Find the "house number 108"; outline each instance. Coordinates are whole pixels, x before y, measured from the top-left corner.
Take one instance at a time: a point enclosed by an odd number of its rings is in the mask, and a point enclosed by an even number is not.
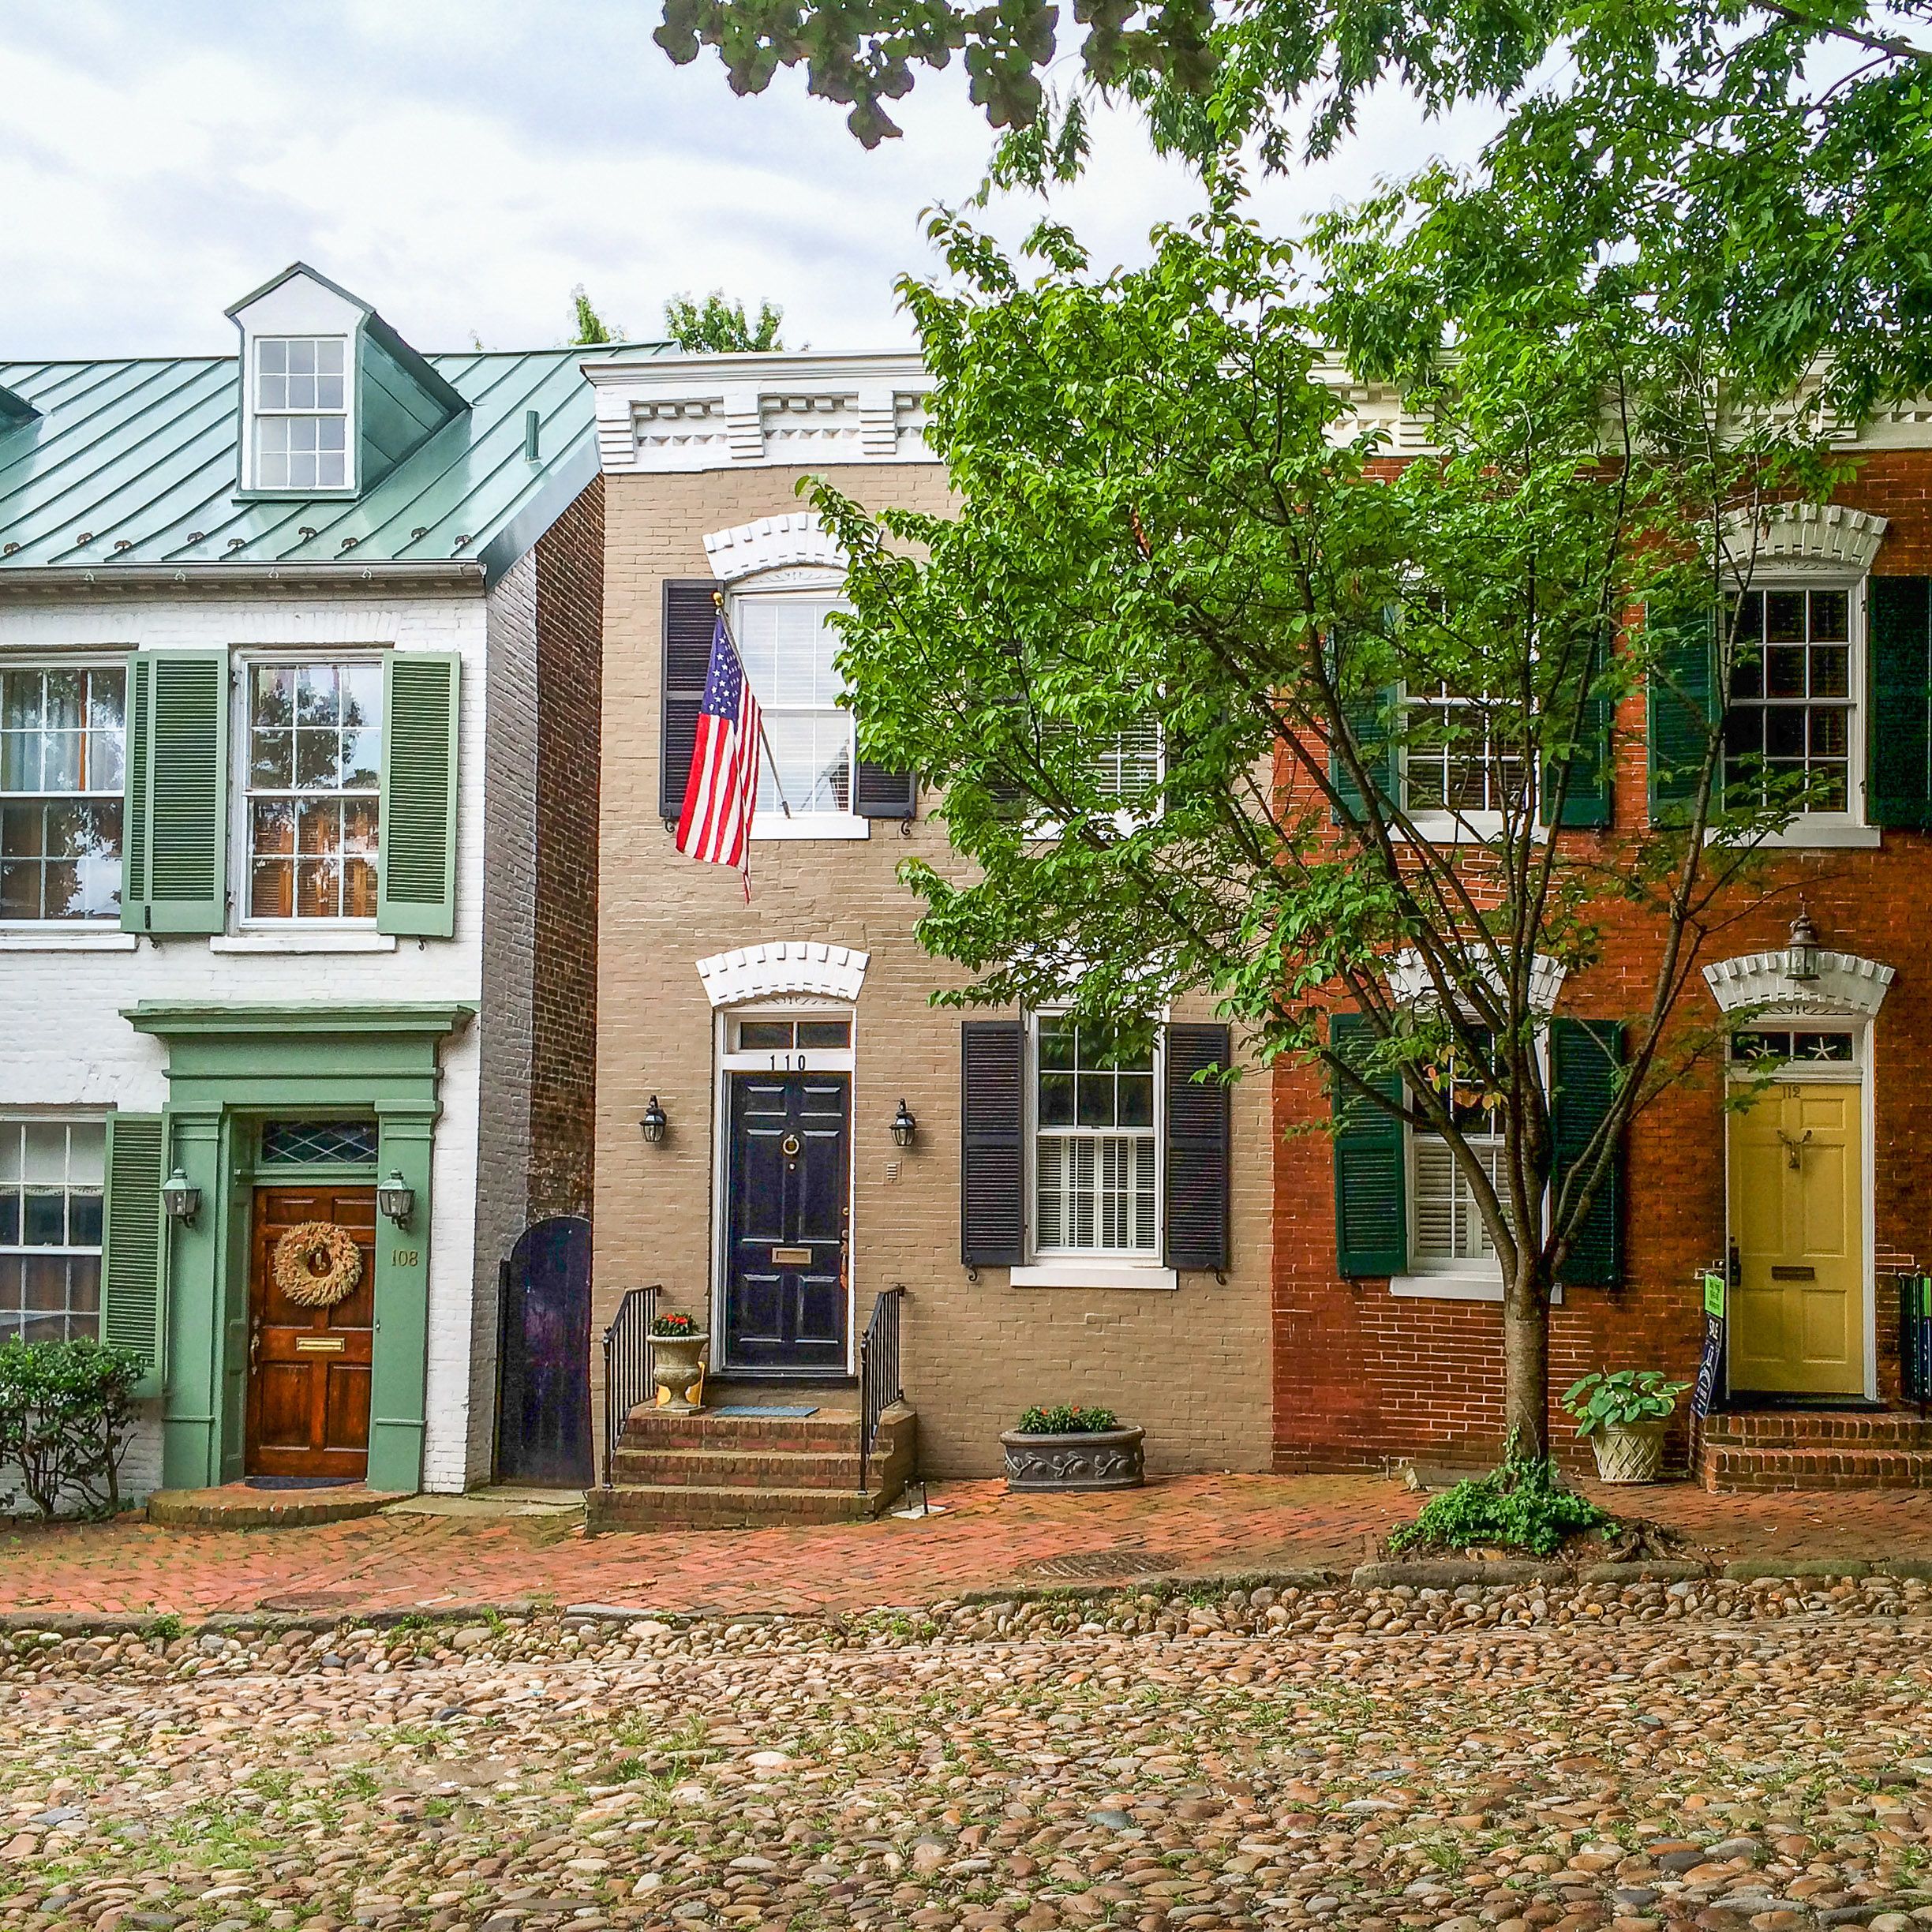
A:
[[[391,1252],[391,1264],[397,1267],[415,1267],[420,1264],[420,1251],[417,1249],[398,1248]]]

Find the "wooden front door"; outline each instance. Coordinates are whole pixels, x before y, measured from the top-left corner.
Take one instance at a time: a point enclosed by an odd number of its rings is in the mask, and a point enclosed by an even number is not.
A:
[[[1859,1395],[1865,1391],[1861,1088],[1857,1085],[1776,1082],[1731,1122],[1730,1224],[1738,1266],[1730,1316],[1729,1380],[1732,1391]]]
[[[732,1076],[725,1336],[727,1366],[842,1374],[847,1365],[846,1226],[848,1189],[848,1075],[810,1073]]]
[[[321,1186],[259,1188],[254,1196],[250,1274],[250,1329],[245,1466],[246,1474],[359,1479],[367,1473],[376,1264],[376,1201],[373,1186]],[[289,1298],[274,1279],[277,1245],[290,1229],[315,1222],[333,1223],[353,1234],[362,1260],[361,1279],[347,1297],[327,1308],[309,1308]]]

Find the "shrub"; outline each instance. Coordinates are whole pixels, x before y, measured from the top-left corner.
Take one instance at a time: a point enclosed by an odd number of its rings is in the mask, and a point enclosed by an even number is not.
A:
[[[1596,1371],[1576,1380],[1563,1397],[1563,1406],[1576,1419],[1578,1434],[1586,1436],[1604,1426],[1623,1426],[1666,1418],[1672,1413],[1678,1398],[1690,1384],[1668,1381],[1660,1370]]]
[[[694,1316],[683,1311],[670,1311],[656,1316],[651,1323],[650,1332],[653,1337],[668,1339],[681,1339],[692,1337],[701,1331]]]
[[[17,1467],[21,1487],[43,1519],[51,1518],[64,1500],[72,1496],[87,1515],[112,1515],[120,1509],[118,1469],[133,1422],[133,1393],[146,1365],[136,1353],[84,1339],[70,1342],[9,1342],[0,1346],[0,1466]],[[0,1506],[11,1507],[17,1492],[0,1495]]]
[[[1104,1408],[1086,1408],[1063,1405],[1050,1408],[1032,1407],[1023,1414],[1017,1425],[1017,1432],[1026,1434],[1061,1434],[1098,1432],[1114,1429],[1119,1426],[1115,1413]]]
[[[1467,1480],[1430,1499],[1413,1523],[1398,1529],[1388,1539],[1389,1549],[1398,1552],[1419,1545],[1452,1550],[1489,1546],[1522,1549],[1540,1556],[1552,1555],[1571,1536],[1614,1526],[1615,1518],[1593,1503],[1563,1486],[1553,1462],[1509,1456],[1497,1469],[1481,1477]]]

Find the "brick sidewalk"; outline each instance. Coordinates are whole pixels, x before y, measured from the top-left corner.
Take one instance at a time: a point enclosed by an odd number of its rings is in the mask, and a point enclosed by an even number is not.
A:
[[[185,1531],[155,1528],[133,1518],[107,1525],[0,1528],[0,1610],[197,1615],[268,1608],[351,1612],[501,1604],[534,1597],[683,1610],[794,1611],[918,1604],[977,1589],[1058,1580],[1038,1566],[1072,1557],[1138,1551],[1151,1573],[1234,1571],[1359,1563],[1418,1503],[1397,1485],[1375,1477],[1219,1477],[1167,1478],[1139,1492],[1061,1498],[1010,1497],[997,1481],[934,1485],[945,1513],[920,1522],[701,1533],[613,1533],[593,1538],[537,1520],[383,1515],[308,1530]],[[1716,1497],[1682,1483],[1609,1496],[1613,1506],[1669,1524],[1701,1548],[1726,1558],[1932,1557],[1932,1491]]]

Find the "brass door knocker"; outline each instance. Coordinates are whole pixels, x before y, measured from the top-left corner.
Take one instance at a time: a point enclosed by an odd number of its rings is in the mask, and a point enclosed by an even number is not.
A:
[[[801,1144],[797,1135],[788,1133],[781,1141],[781,1151],[789,1163],[796,1161],[801,1150]]]
[[[1794,1138],[1780,1129],[1777,1136],[1787,1151],[1788,1167],[1793,1171],[1799,1170],[1802,1164],[1802,1152],[1804,1146],[1812,1140],[1814,1130],[1807,1129],[1801,1136]]]

